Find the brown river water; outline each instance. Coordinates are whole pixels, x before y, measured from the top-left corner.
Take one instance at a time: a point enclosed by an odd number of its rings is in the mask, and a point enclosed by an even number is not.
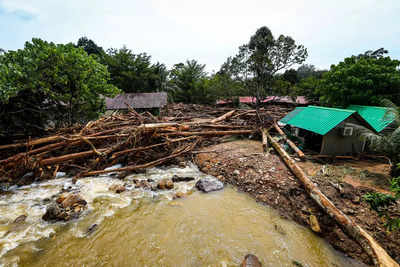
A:
[[[47,182],[19,188],[11,188],[9,194],[0,196],[0,266],[238,266],[246,254],[251,253],[259,257],[264,266],[364,266],[334,250],[330,245],[307,229],[293,222],[283,219],[272,209],[256,202],[244,193],[237,192],[233,187],[227,186],[221,191],[204,194],[193,188],[196,181],[175,184],[174,190],[159,192],[155,192],[129,187],[134,179],[153,179],[155,183],[162,178],[170,177],[175,174],[180,176],[205,177],[193,164],[185,168],[149,169],[146,173],[133,175],[122,181],[111,178],[107,176],[81,179],[73,186],[70,178],[62,178]],[[79,191],[90,207],[79,219],[71,222],[50,224],[41,220],[47,204],[46,199],[59,192],[61,188],[70,186]],[[127,183],[128,190],[119,195],[107,190],[114,183]],[[185,198],[173,200],[172,196],[178,191],[192,193]],[[21,214],[28,215],[26,222],[16,225],[12,221]],[[98,226],[89,234],[88,228],[94,224]]]

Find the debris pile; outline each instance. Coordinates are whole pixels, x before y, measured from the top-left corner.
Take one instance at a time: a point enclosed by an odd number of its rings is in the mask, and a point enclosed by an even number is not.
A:
[[[64,173],[78,177],[97,175],[107,173],[118,173],[119,178],[127,173],[162,164],[190,155],[193,148],[218,143],[224,136],[239,135],[247,135],[257,132],[259,125],[257,121],[261,115],[265,124],[271,124],[274,118],[270,116],[267,111],[262,109],[257,116],[256,110],[245,110],[219,109],[195,105],[177,105],[170,106],[166,113],[174,116],[157,117],[148,112],[140,113],[131,108],[124,114],[119,113],[104,117],[80,127],[76,126],[61,130],[55,134],[42,138],[0,146],[0,182],[27,184],[37,180],[52,179]],[[106,168],[116,164],[121,164],[120,168]],[[286,114],[280,114],[281,118]]]

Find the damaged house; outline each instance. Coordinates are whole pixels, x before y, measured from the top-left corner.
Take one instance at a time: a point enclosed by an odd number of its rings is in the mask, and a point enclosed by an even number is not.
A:
[[[319,152],[324,155],[344,155],[357,154],[364,151],[366,143],[360,136],[360,129],[368,129],[376,133],[379,132],[368,121],[355,110],[349,109],[343,109],[314,106],[299,107],[280,120],[280,124],[289,125],[292,135],[296,137],[308,147]]]
[[[167,105],[167,92],[157,92],[153,93],[130,93],[120,94],[113,98],[105,98],[106,105],[106,109],[108,112],[117,111],[127,111],[129,107],[134,108],[136,110],[154,110],[159,113],[161,108]]]

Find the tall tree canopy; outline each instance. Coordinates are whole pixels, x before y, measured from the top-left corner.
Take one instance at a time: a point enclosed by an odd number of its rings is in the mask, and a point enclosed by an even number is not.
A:
[[[86,37],[82,37],[78,40],[77,45],[77,47],[81,47],[82,48],[90,55],[94,54],[100,56],[101,58],[104,54],[105,53],[102,47],[98,46],[93,40],[89,39]]]
[[[55,122],[66,121],[70,123],[95,118],[104,107],[104,100],[101,96],[111,96],[117,93],[118,89],[109,83],[109,74],[106,67],[98,62],[81,48],[77,48],[72,44],[59,44],[49,43],[40,39],[33,39],[32,42],[26,42],[24,49],[9,51],[0,56],[0,134],[7,135],[17,132],[28,134],[39,134],[50,121]]]
[[[280,71],[287,69],[296,64],[300,64],[304,62],[308,55],[305,47],[301,45],[297,45],[295,41],[289,36],[280,35],[278,38],[274,38],[269,28],[264,26],[258,29],[254,35],[250,39],[249,43],[240,47],[238,55],[230,61],[230,67],[240,73],[238,76],[245,80],[246,86],[249,90],[249,94],[255,97],[259,103],[267,96],[272,94],[273,90],[274,75]]]
[[[388,52],[382,48],[376,51],[369,51],[358,56],[353,56],[348,58],[336,65],[332,65],[329,71],[323,77],[322,83],[319,90],[322,102],[334,106],[340,106],[344,107],[350,104],[379,105],[382,99],[388,99],[398,105],[400,104],[400,61],[383,55]]]
[[[207,74],[204,69],[205,69],[205,65],[200,64],[195,60],[187,60],[186,63],[175,64],[169,74],[168,91],[169,89],[170,94],[175,102],[198,103],[207,103],[208,98],[206,90],[207,90],[206,78]]]
[[[129,49],[125,47],[119,49],[109,48],[102,62],[107,66],[111,76],[111,82],[126,93],[151,92],[163,90],[166,82],[167,73],[165,65],[159,63],[153,64],[151,62],[151,57],[145,53],[135,54]]]

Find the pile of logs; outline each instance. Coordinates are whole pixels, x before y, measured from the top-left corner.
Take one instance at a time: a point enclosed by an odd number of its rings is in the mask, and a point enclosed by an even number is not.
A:
[[[231,135],[248,135],[257,131],[257,125],[250,122],[246,119],[249,111],[241,111],[231,110],[218,117],[211,117],[207,119],[199,119],[176,117],[157,117],[148,112],[140,113],[131,108],[128,113],[111,115],[89,123],[83,126],[64,129],[53,135],[42,138],[0,146],[0,182],[7,182],[16,183],[20,178],[29,173],[37,179],[52,179],[61,171],[78,177],[95,175],[110,172],[129,172],[162,164],[179,157],[188,156],[195,147],[216,143],[220,137]],[[107,168],[118,163],[125,166],[116,170],[104,170]]]

